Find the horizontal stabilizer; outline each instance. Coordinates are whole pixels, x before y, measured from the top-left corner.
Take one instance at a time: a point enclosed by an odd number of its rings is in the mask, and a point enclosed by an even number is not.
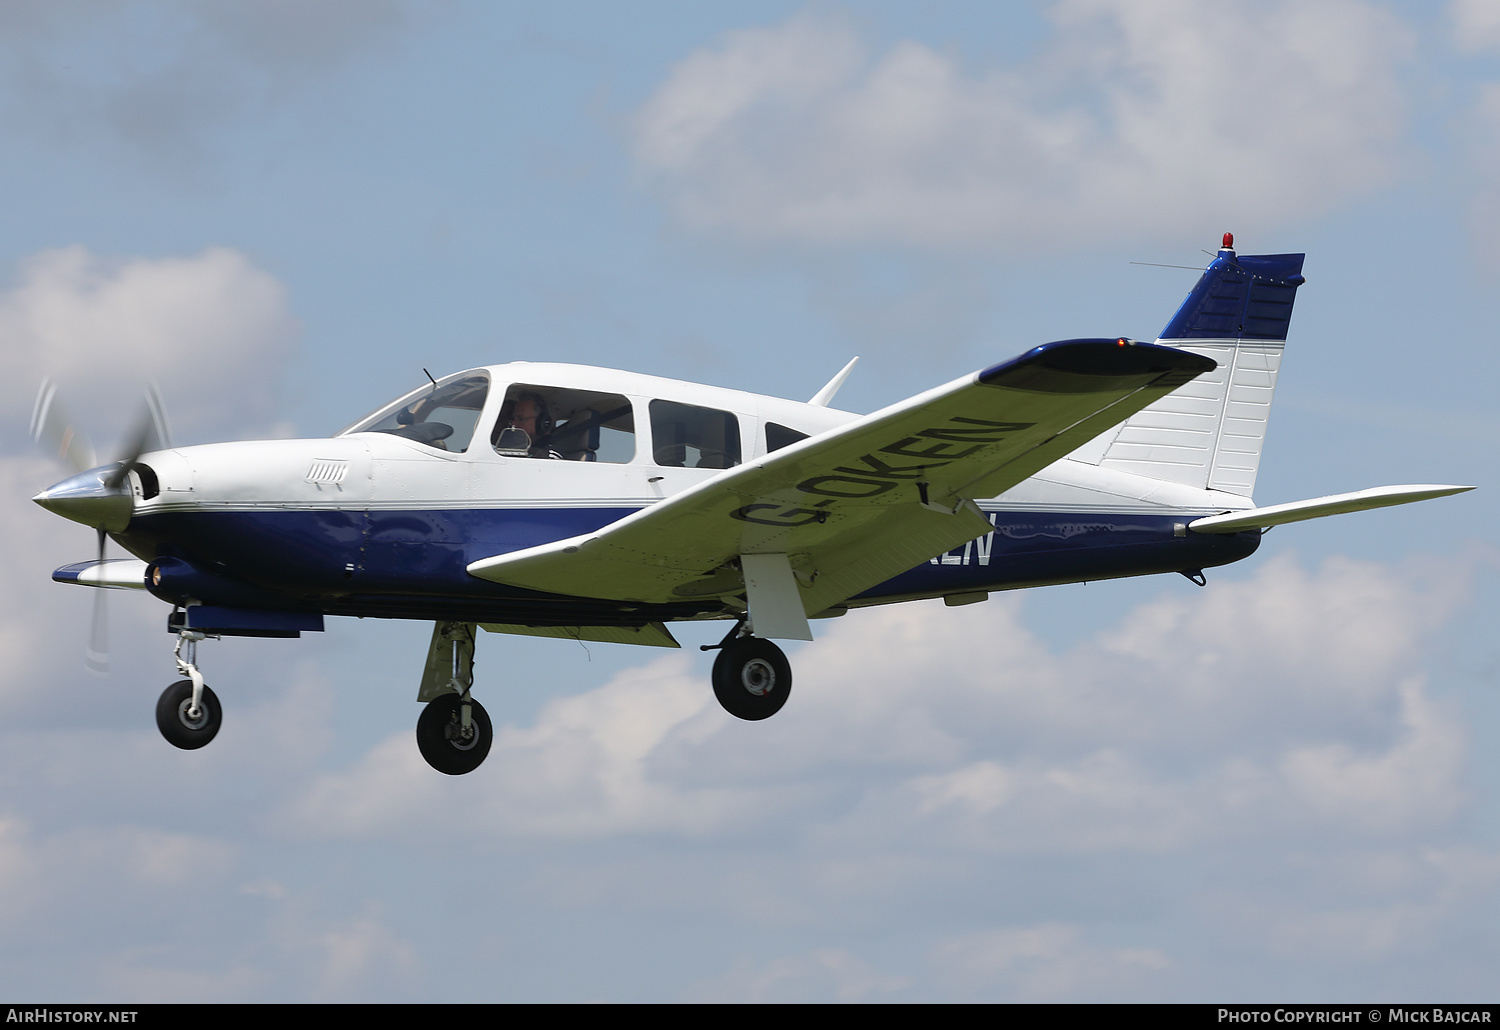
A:
[[[73,563],[56,569],[52,575],[53,581],[105,588],[115,588],[146,589],[147,563],[137,559],[125,558],[118,559],[95,560]]]
[[[1189,523],[1188,528],[1196,532],[1219,534],[1273,526],[1350,512],[1396,505],[1464,492],[1474,488],[1469,486],[1429,485],[1406,485],[1381,487],[1206,517]]]

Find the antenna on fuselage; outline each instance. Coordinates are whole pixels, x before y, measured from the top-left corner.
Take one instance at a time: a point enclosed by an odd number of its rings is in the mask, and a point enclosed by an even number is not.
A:
[[[860,358],[856,356],[849,361],[829,382],[810,399],[809,404],[827,407]]]
[[[437,383],[430,373],[425,367],[422,369],[432,383],[432,385],[437,386]]]

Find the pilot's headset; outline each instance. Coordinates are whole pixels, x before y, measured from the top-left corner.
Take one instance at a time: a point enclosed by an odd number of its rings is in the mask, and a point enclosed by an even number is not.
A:
[[[492,444],[498,453],[511,456],[524,456],[537,454],[539,441],[546,441],[551,434],[554,426],[549,407],[540,395],[531,391],[525,391],[508,400],[503,407]],[[535,426],[536,434],[534,438],[524,430],[514,425],[515,410],[524,401],[531,401],[536,411]],[[546,454],[546,449],[542,446],[541,453]]]

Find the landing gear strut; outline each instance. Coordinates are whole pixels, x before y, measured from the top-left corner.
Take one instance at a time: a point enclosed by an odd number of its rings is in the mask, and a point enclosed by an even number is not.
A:
[[[427,702],[416,727],[417,743],[423,758],[437,771],[450,775],[461,775],[472,771],[484,761],[493,743],[492,723],[482,705],[471,697],[476,624],[440,621],[435,627],[417,700]]]
[[[159,730],[167,741],[180,749],[191,750],[203,747],[216,736],[222,721],[222,709],[214,692],[206,686],[196,664],[196,644],[206,636],[201,632],[182,630],[174,652],[179,673],[188,677],[169,685],[159,698],[156,711],[156,719]]]
[[[733,637],[721,643],[712,671],[712,679],[715,695],[724,709],[737,718],[754,721],[768,718],[780,710],[788,698],[792,683],[790,665],[781,649],[769,640],[752,637]]]

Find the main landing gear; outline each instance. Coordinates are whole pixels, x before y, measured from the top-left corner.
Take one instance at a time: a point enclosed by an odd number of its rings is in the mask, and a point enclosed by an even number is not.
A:
[[[719,645],[703,645],[702,650],[716,649],[720,652],[713,665],[712,682],[716,698],[729,714],[748,721],[760,721],[777,713],[787,701],[792,683],[790,664],[781,649],[770,640],[741,635],[746,624],[741,621]]]
[[[182,630],[174,651],[179,673],[187,677],[168,686],[157,701],[156,716],[158,728],[168,742],[181,749],[192,750],[203,747],[215,737],[222,722],[222,709],[214,692],[206,686],[196,663],[196,644],[206,636],[201,632]]]
[[[482,705],[467,694],[447,693],[428,703],[419,718],[416,730],[418,746],[423,758],[437,771],[451,775],[460,775],[470,772],[481,764],[489,752],[493,739],[492,723]]]
[[[416,726],[417,745],[424,759],[437,771],[450,775],[461,775],[472,771],[484,761],[493,743],[492,724],[483,706],[470,695],[473,679],[473,658],[476,623],[438,622],[435,627],[417,700],[427,702]]]

